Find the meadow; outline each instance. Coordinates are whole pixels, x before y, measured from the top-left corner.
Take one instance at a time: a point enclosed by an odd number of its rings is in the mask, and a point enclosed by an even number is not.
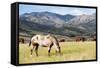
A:
[[[46,47],[39,47],[38,52],[39,56],[38,57],[36,56],[34,51],[33,50],[33,54],[31,57],[30,54],[30,46],[29,48],[28,43],[22,44],[21,42],[19,45],[19,64],[31,63],[35,63],[48,62],[53,62],[66,61],[70,61],[85,60],[95,60],[96,58],[96,42],[94,41],[87,41],[83,42],[79,41],[81,42],[60,42],[61,51],[62,55],[61,56],[57,56],[55,52],[55,50],[53,47],[51,51],[51,55],[49,58],[48,53],[48,48]]]

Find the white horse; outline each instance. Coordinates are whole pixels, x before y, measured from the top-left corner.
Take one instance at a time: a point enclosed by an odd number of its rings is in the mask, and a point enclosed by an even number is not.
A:
[[[32,37],[30,42],[29,45],[31,48],[31,56],[34,48],[35,48],[35,52],[37,57],[38,55],[38,48],[39,46],[44,47],[48,47],[48,56],[50,56],[50,52],[53,45],[54,46],[56,50],[57,54],[61,55],[59,54],[61,54],[61,50],[59,44],[59,43],[56,37],[51,35],[45,35],[47,36],[43,35],[36,35]]]

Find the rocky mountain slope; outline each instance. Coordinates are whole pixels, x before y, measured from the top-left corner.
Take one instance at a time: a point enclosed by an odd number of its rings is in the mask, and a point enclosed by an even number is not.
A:
[[[79,35],[90,36],[92,34],[96,33],[96,18],[95,14],[89,15],[81,15],[77,16],[68,14],[66,15],[62,15],[50,12],[34,12],[30,13],[26,13],[22,15],[20,15],[19,20],[19,31],[22,32],[31,33],[35,31],[42,32],[46,33],[49,32],[56,34],[67,36],[75,36]]]

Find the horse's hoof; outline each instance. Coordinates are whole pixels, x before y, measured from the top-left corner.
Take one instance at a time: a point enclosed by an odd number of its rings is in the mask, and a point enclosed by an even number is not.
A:
[[[32,57],[32,55],[29,56]]]

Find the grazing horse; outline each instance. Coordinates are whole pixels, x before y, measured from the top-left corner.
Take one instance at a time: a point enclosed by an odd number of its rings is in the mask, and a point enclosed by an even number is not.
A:
[[[59,44],[59,43],[56,37],[48,34],[49,35],[44,36],[46,35],[36,35],[31,38],[29,45],[31,48],[31,57],[32,55],[33,50],[35,47],[35,52],[37,57],[38,55],[38,48],[39,46],[44,47],[48,47],[48,56],[50,56],[50,52],[53,45],[54,46],[56,50],[56,53],[60,55],[61,54],[61,50]]]
[[[83,41],[83,43],[86,39],[84,37],[79,36],[75,37],[75,38],[77,42],[79,41]]]

